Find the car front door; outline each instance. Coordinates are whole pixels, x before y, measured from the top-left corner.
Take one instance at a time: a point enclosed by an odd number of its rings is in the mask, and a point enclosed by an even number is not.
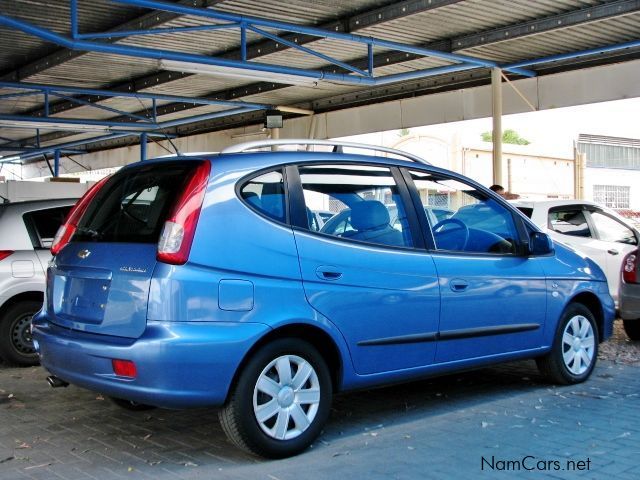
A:
[[[431,226],[426,216],[422,217],[423,227],[433,250],[432,256],[438,274],[441,294],[441,308],[438,345],[435,359],[437,363],[452,362],[538,348],[542,345],[544,324],[546,317],[546,279],[539,259],[520,255],[520,236],[513,213],[504,203],[473,186],[451,176],[420,171],[408,171],[406,175],[416,202],[426,206],[438,205],[443,208],[442,201],[446,198],[445,208],[455,213]]]
[[[370,374],[423,366],[432,363],[435,355],[440,306],[439,286],[433,259],[423,248],[422,240],[408,192],[397,170],[379,166],[355,164],[344,165],[328,163],[287,168],[295,237],[305,293],[310,304],[342,332],[349,347],[355,369],[358,374]],[[313,211],[332,211],[336,215],[320,229],[311,219]],[[392,214],[398,217],[392,222]]]

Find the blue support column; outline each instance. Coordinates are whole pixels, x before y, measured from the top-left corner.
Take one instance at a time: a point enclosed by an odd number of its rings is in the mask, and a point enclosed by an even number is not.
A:
[[[59,174],[60,162],[60,151],[61,150],[57,149],[54,152],[54,165],[53,176],[58,178]]]
[[[145,161],[147,158],[147,134],[145,133],[141,133],[140,136],[140,161]]]

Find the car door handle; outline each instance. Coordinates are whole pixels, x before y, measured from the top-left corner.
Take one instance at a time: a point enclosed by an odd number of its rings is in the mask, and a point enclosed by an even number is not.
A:
[[[325,266],[321,266],[316,269],[316,273],[317,277],[323,280],[333,281],[341,278],[343,274],[334,267]]]
[[[619,251],[614,249],[610,249],[606,252],[612,255],[618,255],[619,253]]]
[[[469,284],[467,281],[460,279],[452,279],[449,284],[452,291],[457,292],[462,292],[466,290],[469,286]]]

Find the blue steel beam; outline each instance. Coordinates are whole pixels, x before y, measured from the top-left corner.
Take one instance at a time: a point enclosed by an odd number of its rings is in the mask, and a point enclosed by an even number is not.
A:
[[[13,99],[13,98],[30,96],[41,95],[41,92],[18,92],[14,93],[4,94],[0,95],[0,100]]]
[[[205,31],[211,31],[228,29],[233,28],[239,28],[241,24],[235,23],[226,23],[228,24],[212,25],[207,25],[191,27],[159,28],[144,30],[129,30],[113,32],[105,32],[78,34],[75,38],[85,40],[90,40],[104,38],[110,39],[115,38],[149,35],[181,33]]]
[[[172,51],[168,51],[118,44],[109,44],[71,39],[42,28],[5,15],[0,15],[0,24],[55,43],[68,48],[120,55],[161,60],[169,60],[199,64],[248,69],[259,72],[290,75],[349,84],[373,86],[377,84],[377,78],[290,67],[212,57],[204,55]],[[495,62],[462,55],[453,54],[373,38],[327,31],[249,17],[231,16],[244,23],[249,18],[256,24],[271,28],[284,28],[322,37],[337,38],[347,41],[387,48],[418,55],[438,57],[454,62],[462,62],[457,65],[463,70],[468,69],[468,65],[474,65],[478,67],[493,67],[500,66]],[[229,15],[217,12],[213,13],[210,9],[194,9],[178,5],[142,0],[129,0],[125,3],[143,2],[145,5],[150,4],[162,6],[164,10],[187,15],[220,16],[224,19]],[[531,77],[536,74],[527,70],[512,68],[512,72]],[[421,78],[432,75],[429,70],[421,70]],[[396,81],[404,80],[400,77]]]
[[[159,128],[159,124],[155,123],[118,122],[106,120],[85,119],[81,118],[45,117],[26,116],[7,114],[0,114],[0,121],[9,122],[15,122],[15,128],[21,128],[19,123],[32,124],[37,124],[42,125],[51,124],[53,130],[56,125],[72,126],[77,126],[81,128],[85,126],[107,129],[116,129],[118,128],[130,130],[136,130],[155,129]],[[2,125],[4,127],[9,125]]]
[[[510,64],[507,66],[514,66],[517,68],[528,66],[573,59],[587,56],[613,52],[627,49],[640,47],[640,39],[622,43],[595,48],[574,52],[554,55],[521,61]]]
[[[72,97],[51,91],[50,95],[82,105],[110,112],[119,115],[133,118],[144,122],[148,122],[155,123],[152,119],[138,115],[95,103],[90,102],[79,98]],[[54,117],[48,117],[51,118],[56,118]]]
[[[283,30],[288,32],[304,34],[318,37],[376,46],[390,49],[407,53],[415,53],[420,55],[437,57],[454,62],[469,63],[481,67],[498,67],[499,63],[492,61],[466,55],[427,49],[411,45],[352,34],[338,32],[245,15],[239,15],[223,12],[213,9],[201,9],[153,0],[110,0],[116,3],[120,3],[145,8],[187,15],[198,16],[220,20]],[[513,72],[526,76],[535,76],[535,72],[525,71]]]
[[[146,133],[142,133],[139,137],[140,143],[140,161],[145,161],[147,158],[147,135]]]
[[[53,177],[57,177],[59,176],[60,162],[60,149],[55,149],[54,152],[54,162]]]
[[[191,103],[199,105],[210,105],[236,107],[252,107],[262,109],[267,109],[272,107],[272,105],[249,102],[219,100],[197,97],[191,97],[143,92],[126,92],[88,88],[58,85],[40,84],[21,82],[10,82],[0,81],[0,88],[27,90],[33,90],[39,94],[43,94],[53,92],[60,92],[84,95],[113,98],[124,98],[145,99],[161,101]]]

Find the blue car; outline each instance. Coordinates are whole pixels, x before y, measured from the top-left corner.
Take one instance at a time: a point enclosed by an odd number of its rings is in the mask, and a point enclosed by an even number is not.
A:
[[[76,205],[54,239],[43,310],[33,319],[33,339],[52,386],[76,385],[112,397],[120,405],[131,409],[217,406],[223,429],[235,445],[265,457],[286,457],[303,451],[317,437],[328,418],[333,393],[412,380],[516,359],[535,358],[542,372],[555,384],[584,382],[594,370],[599,343],[611,335],[614,307],[603,272],[594,262],[561,245],[555,245],[531,221],[493,192],[458,174],[429,165],[408,153],[398,152],[390,159],[351,152],[253,151],[275,142],[234,147],[210,156],[170,158],[131,164],[97,184]],[[350,212],[350,227],[323,231],[312,227],[313,211]],[[435,224],[423,205],[436,202],[452,213]],[[276,143],[335,143],[281,140]]]

